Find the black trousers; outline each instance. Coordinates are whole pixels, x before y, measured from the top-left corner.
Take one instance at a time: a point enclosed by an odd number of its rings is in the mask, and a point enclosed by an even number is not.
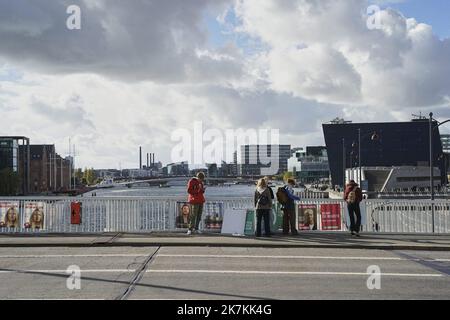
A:
[[[348,204],[348,208],[350,220],[350,231],[356,232],[358,233],[360,232],[361,224],[361,213],[359,203],[350,203],[352,204]],[[356,221],[355,219],[356,216]]]
[[[292,234],[297,234],[296,222],[295,209],[283,209],[283,232],[284,234],[288,234],[290,229]]]
[[[269,209],[257,209],[256,211],[257,219],[256,232],[256,236],[259,237],[261,236],[261,227],[262,219],[264,219],[265,236],[266,235],[270,235],[270,214],[271,210]]]

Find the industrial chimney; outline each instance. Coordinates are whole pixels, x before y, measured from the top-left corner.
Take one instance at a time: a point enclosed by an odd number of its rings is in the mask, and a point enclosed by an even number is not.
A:
[[[142,147],[139,147],[139,169],[142,169]]]

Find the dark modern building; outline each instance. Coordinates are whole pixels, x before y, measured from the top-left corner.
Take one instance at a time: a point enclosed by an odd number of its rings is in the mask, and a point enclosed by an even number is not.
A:
[[[332,181],[332,185],[342,186],[344,182],[344,175],[345,169],[358,167],[359,162],[358,129],[361,133],[361,166],[365,167],[420,166],[429,166],[429,120],[414,120],[409,122],[375,123],[337,123],[323,124],[323,129],[328,155]],[[434,154],[433,153],[434,166],[440,168],[441,178],[441,184],[446,183],[445,164],[439,130],[435,129],[432,137]]]
[[[7,170],[11,172],[16,173],[19,179],[19,187],[17,191],[20,194],[28,194],[30,187],[30,142],[29,138],[20,136],[6,136],[0,137],[0,171]],[[18,149],[23,148],[24,152],[20,153]],[[9,183],[6,181],[0,181],[0,183]]]

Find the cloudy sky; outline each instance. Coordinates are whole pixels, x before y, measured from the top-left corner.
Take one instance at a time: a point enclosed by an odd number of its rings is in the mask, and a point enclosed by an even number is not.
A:
[[[202,121],[206,129],[280,129],[281,142],[298,146],[323,143],[321,124],[339,116],[355,122],[388,121],[409,121],[412,114],[434,112],[440,120],[450,118],[450,3],[446,0],[187,0],[59,0],[0,0],[0,113],[2,117],[0,135],[24,135],[30,137],[33,143],[56,143],[58,153],[68,154],[69,137],[76,146],[78,165],[100,168],[137,167],[139,144],[147,152],[156,152],[158,161],[169,162],[172,148],[171,134],[182,127],[191,131],[194,121]],[[67,7],[73,4],[81,7],[81,30],[70,30],[66,27]],[[368,7],[375,4],[381,9],[376,21],[367,14]]]

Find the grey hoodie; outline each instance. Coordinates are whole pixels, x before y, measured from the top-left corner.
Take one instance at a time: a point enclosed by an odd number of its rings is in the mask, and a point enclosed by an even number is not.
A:
[[[258,211],[258,209],[263,209],[267,210],[272,209],[272,200],[269,188],[263,188],[257,187],[255,193],[254,199],[255,207]]]

